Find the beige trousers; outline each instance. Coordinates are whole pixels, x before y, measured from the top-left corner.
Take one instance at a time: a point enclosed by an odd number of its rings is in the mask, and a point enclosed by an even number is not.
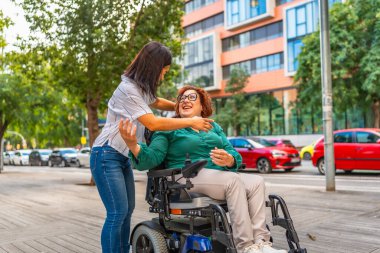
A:
[[[203,168],[196,177],[191,179],[194,186],[191,191],[205,194],[217,200],[226,200],[230,216],[234,239],[238,252],[260,240],[269,241],[270,233],[266,227],[265,192],[265,186],[263,178],[261,176],[250,174],[242,174],[234,172],[222,171]],[[180,182],[183,183],[185,180],[181,178]]]

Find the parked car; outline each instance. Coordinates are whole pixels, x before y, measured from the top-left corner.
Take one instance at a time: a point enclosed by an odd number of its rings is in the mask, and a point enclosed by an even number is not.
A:
[[[3,164],[6,165],[13,165],[14,163],[13,159],[14,157],[14,152],[12,151],[6,151],[8,152],[4,152],[4,157]]]
[[[77,156],[78,162],[78,167],[90,167],[90,159],[91,149],[88,147],[84,147],[86,148],[83,148],[79,151]]]
[[[14,155],[13,160],[14,165],[28,165],[29,163],[29,156],[32,151],[33,150],[17,150]]]
[[[228,139],[234,148],[242,155],[243,161],[247,168],[255,168],[261,173],[270,173],[274,169],[283,169],[286,171],[291,171],[295,167],[301,165],[301,160],[298,152],[296,149],[288,147],[279,147],[263,139],[258,138],[232,137]]]
[[[290,140],[284,139],[270,138],[272,139],[264,139],[271,143],[275,145],[275,146],[282,147],[287,147],[296,148],[295,146]]]
[[[57,166],[65,167],[72,166],[76,166],[78,165],[77,158],[77,153],[76,149],[72,148],[62,148],[54,150],[53,151],[49,157],[48,164],[50,167]]]
[[[37,149],[39,150],[34,150],[30,153],[29,158],[29,164],[32,166],[36,165],[37,166],[44,166],[48,165],[48,163],[49,157],[52,152],[52,150],[46,149]]]
[[[347,173],[350,173],[354,170],[380,170],[380,129],[362,128],[358,128],[356,129],[351,129],[339,130],[334,132],[334,148],[335,168],[343,170]],[[325,174],[324,147],[324,142],[323,138],[315,145],[312,159],[313,165],[317,167],[320,174]]]
[[[312,157],[314,152],[314,148],[315,144],[319,142],[321,139],[320,137],[319,139],[315,141],[311,144],[306,146],[301,149],[300,154],[301,159],[307,160],[311,160]]]

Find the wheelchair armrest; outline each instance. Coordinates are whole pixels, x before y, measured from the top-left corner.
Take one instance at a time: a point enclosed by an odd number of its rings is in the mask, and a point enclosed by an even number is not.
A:
[[[189,164],[185,166],[182,170],[182,174],[184,178],[194,178],[203,167],[207,164],[207,160],[199,160],[199,161],[192,163]]]
[[[179,168],[175,169],[171,169],[155,170],[151,170],[148,172],[147,173],[148,177],[154,178],[157,177],[163,177],[172,176],[177,174],[181,174],[181,169],[177,169]]]

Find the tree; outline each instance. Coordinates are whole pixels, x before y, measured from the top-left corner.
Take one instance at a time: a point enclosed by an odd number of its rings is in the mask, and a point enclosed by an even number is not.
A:
[[[254,120],[258,113],[258,106],[259,100],[255,97],[252,96],[248,97],[247,96],[243,89],[245,88],[248,83],[248,79],[249,75],[244,69],[238,68],[234,68],[231,72],[230,78],[227,83],[225,91],[232,94],[226,101],[218,113],[215,117],[215,120],[223,126],[221,127],[228,128],[230,125],[233,129],[235,137],[236,136],[240,135],[242,126],[251,124]]]
[[[350,108],[354,105],[364,110],[371,106],[374,114],[374,127],[379,127],[380,121],[380,78],[380,58],[379,54],[380,50],[379,33],[380,33],[379,14],[380,2],[376,0],[349,0],[342,3],[334,4],[330,12],[331,67],[332,72],[333,95],[335,112],[343,112]],[[302,51],[298,57],[299,67],[295,76],[295,82],[299,85],[297,106],[304,108],[310,108],[316,111],[315,108],[320,108],[321,100],[320,46],[319,30],[314,33],[304,38]]]
[[[98,120],[98,109],[106,108],[106,101],[120,81],[120,75],[128,64],[145,43],[151,40],[160,41],[172,49],[174,56],[180,55],[181,47],[181,37],[183,32],[180,24],[184,2],[173,0],[163,0],[159,1],[139,0],[128,1],[120,0],[107,1],[103,0],[74,0],[70,1],[52,0],[48,3],[44,0],[14,0],[22,5],[25,11],[27,21],[31,22],[31,30],[37,33],[42,33],[46,38],[44,45],[56,45],[60,52],[59,59],[54,67],[55,75],[58,85],[67,88],[70,92],[71,97],[83,103],[87,111],[88,125],[91,146],[99,133]],[[41,42],[37,37],[32,39]]]

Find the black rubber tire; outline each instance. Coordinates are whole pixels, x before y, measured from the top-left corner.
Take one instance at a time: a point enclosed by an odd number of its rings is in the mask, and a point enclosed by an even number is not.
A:
[[[259,158],[256,164],[256,167],[259,172],[265,174],[270,173],[272,172],[272,168],[268,159],[264,158],[260,158],[260,160]]]
[[[353,170],[344,170],[344,173],[347,174],[352,174]]]
[[[303,155],[303,159],[306,160],[311,160],[311,156],[312,157],[310,153],[309,152],[305,152]]]
[[[144,225],[140,225],[136,230],[133,235],[132,242],[132,252],[135,253],[167,253],[169,252],[167,246],[166,241],[163,235],[155,230],[152,229]]]
[[[318,160],[317,165],[318,170],[321,175],[325,175],[325,162],[323,157]]]
[[[48,163],[49,168],[50,167],[54,167],[54,163],[53,165],[52,161],[49,160]]]

